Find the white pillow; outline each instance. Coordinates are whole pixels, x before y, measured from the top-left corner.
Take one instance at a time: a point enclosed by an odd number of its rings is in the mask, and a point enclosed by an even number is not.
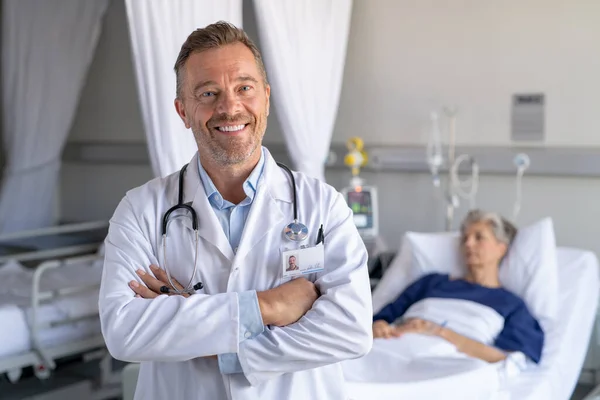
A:
[[[535,223],[520,229],[500,267],[499,278],[503,287],[517,295],[523,299],[534,317],[543,325],[556,319],[558,306],[558,272],[555,235],[551,218],[546,218]],[[401,251],[411,251],[412,257],[409,265],[405,267],[409,272],[408,276],[411,282],[426,274],[434,272],[445,273],[455,276],[464,276],[466,270],[460,248],[460,237],[457,232],[447,233],[425,233],[407,232],[406,237],[406,244]],[[409,257],[404,256],[406,261]]]
[[[373,291],[372,298],[372,304],[374,313],[378,313],[383,307],[395,300],[414,279],[409,275],[412,258],[410,247],[407,242],[406,235],[401,239],[400,250],[396,255],[389,266],[386,270],[382,278]],[[3,271],[0,267],[0,273]]]

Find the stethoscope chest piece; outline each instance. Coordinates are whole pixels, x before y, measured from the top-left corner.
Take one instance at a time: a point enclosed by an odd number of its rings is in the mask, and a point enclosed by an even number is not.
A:
[[[288,239],[292,241],[300,242],[305,240],[308,236],[308,230],[307,226],[303,224],[296,221],[293,221],[285,227],[284,232],[284,236]]]

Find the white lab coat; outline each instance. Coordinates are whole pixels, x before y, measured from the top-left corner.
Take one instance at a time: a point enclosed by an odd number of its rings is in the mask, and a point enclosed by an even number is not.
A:
[[[163,214],[178,201],[178,173],[152,181],[128,192],[115,211],[106,241],[106,254],[99,302],[102,331],[109,351],[116,359],[142,363],[135,398],[146,400],[186,399],[283,400],[337,400],[347,399],[340,361],[361,357],[370,350],[372,343],[372,308],[365,247],[353,223],[352,214],[341,195],[329,185],[295,172],[299,219],[309,227],[309,245],[315,244],[318,227],[323,224],[325,232],[325,272],[309,275],[322,294],[300,321],[285,327],[270,327],[257,337],[240,342],[237,292],[267,290],[286,282],[282,274],[281,251],[298,246],[283,237],[283,229],[293,218],[293,196],[289,176],[278,167],[266,150],[265,165],[237,252],[232,249],[209,203],[199,177],[196,156],[191,160],[185,176],[184,202],[191,202],[199,221],[198,270],[193,282],[203,282],[204,289],[189,298],[163,295],[151,300],[135,298],[127,282],[139,279],[135,272],[139,267],[150,273],[149,264],[163,264],[161,225]],[[176,218],[168,227],[167,263],[172,276],[185,286],[193,270],[194,244],[190,218]],[[217,360],[202,357],[224,353],[238,353],[244,373],[221,375]]]

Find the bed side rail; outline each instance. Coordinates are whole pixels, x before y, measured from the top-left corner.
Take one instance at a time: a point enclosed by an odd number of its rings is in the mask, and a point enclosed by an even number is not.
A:
[[[0,242],[4,242],[13,240],[60,234],[81,232],[99,229],[107,228],[109,225],[108,221],[90,221],[92,222],[87,222],[54,226],[44,228],[22,231],[0,235]]]
[[[88,291],[99,287],[100,283],[88,285],[80,285],[44,292],[40,291],[42,279],[44,274],[51,270],[64,267],[77,265],[85,269],[98,262],[102,262],[104,256],[96,255],[73,257],[60,260],[53,260],[45,261],[37,267],[34,273],[32,283],[32,305],[30,326],[31,330],[32,344],[33,351],[36,352],[45,368],[51,370],[55,368],[56,364],[50,355],[46,352],[41,344],[39,330],[50,326],[54,326],[78,322],[85,319],[94,318],[98,318],[97,312],[88,315],[72,318],[70,317],[60,321],[48,324],[40,323],[39,318],[39,309],[41,304],[51,299],[75,294],[75,293]]]
[[[0,266],[9,261],[25,262],[29,261],[46,260],[56,258],[73,256],[97,251],[102,242],[102,240],[91,243],[77,244],[47,249],[40,249],[12,254],[0,255]],[[86,232],[108,228],[109,224],[107,221],[91,221],[93,222],[76,223],[24,231],[0,235],[0,246],[13,241],[53,235],[70,234],[80,232]]]

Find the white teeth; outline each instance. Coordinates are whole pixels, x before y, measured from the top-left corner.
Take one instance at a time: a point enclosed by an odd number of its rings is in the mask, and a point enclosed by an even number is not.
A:
[[[228,126],[218,127],[217,129],[223,132],[233,132],[241,130],[246,126],[244,125],[236,125],[234,126]]]

